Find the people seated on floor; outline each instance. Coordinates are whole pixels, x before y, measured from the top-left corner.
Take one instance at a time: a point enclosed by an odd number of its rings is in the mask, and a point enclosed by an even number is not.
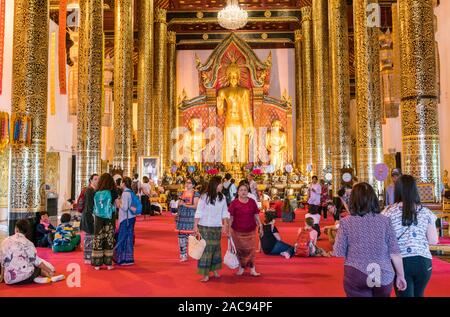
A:
[[[4,282],[8,285],[20,285],[34,283],[47,283],[59,281],[64,279],[64,275],[56,275],[54,267],[49,263],[39,257],[36,249],[32,242],[25,237],[30,229],[29,221],[22,219],[17,222],[15,226],[15,234],[5,239],[0,246],[0,256],[1,272]]]
[[[76,234],[74,228],[70,223],[71,219],[71,215],[68,213],[64,213],[61,217],[61,224],[57,226],[53,244],[53,252],[70,252],[75,250],[79,246],[81,239],[80,235]]]
[[[331,257],[331,252],[327,252],[323,249],[318,247],[317,244],[318,235],[316,230],[313,228],[314,224],[314,219],[308,216],[305,221],[305,227],[298,229],[297,241],[295,245],[295,255],[301,257]]]
[[[291,258],[294,254],[294,247],[282,241],[278,230],[275,225],[275,221],[276,215],[274,212],[266,212],[263,227],[263,233],[261,237],[260,236],[261,247],[264,253],[268,255],[279,255],[283,256],[287,259]]]
[[[161,215],[162,213],[162,207],[159,202],[159,194],[156,192],[152,192],[150,200],[150,215],[154,216],[157,215]]]
[[[323,229],[324,233],[328,236],[328,239],[331,244],[334,244],[336,235],[339,228],[339,224],[341,219],[343,219],[349,215],[349,213],[345,211],[346,212],[341,213],[340,216],[339,220],[335,220],[335,222],[334,224],[329,226],[325,226]],[[332,209],[333,211],[335,207],[333,205]]]
[[[293,222],[295,218],[295,214],[294,209],[291,204],[290,200],[287,198],[285,198],[284,203],[282,209],[282,221],[285,222]]]
[[[280,198],[279,196],[275,196],[271,202],[270,205],[270,209],[272,209],[276,211],[276,214],[277,218],[281,218],[282,216],[283,206],[283,202]]]
[[[333,204],[331,209],[330,207],[330,209],[333,214],[334,220],[336,221],[340,220],[342,214],[346,213],[348,215],[349,211],[348,205],[345,199],[346,192],[346,188],[344,187],[337,192],[338,196],[334,198],[333,199]]]
[[[312,211],[308,212],[305,216],[305,220],[308,218],[312,218],[314,221],[312,227],[315,231],[316,229],[317,235],[318,240],[321,234],[320,223],[321,217],[320,212],[317,210],[313,209]]]
[[[55,228],[50,222],[49,220],[49,216],[47,212],[41,212],[40,217],[40,222],[37,224],[36,229],[35,238],[36,236],[36,242],[38,247],[51,247],[53,244],[53,236],[56,229]]]

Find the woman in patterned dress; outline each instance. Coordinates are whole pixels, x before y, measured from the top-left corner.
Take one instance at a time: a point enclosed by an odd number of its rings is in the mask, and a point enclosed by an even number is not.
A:
[[[178,211],[176,223],[176,228],[178,231],[178,238],[180,253],[180,261],[184,262],[188,260],[187,250],[189,233],[193,232],[194,228],[194,217],[200,194],[194,189],[196,185],[194,178],[187,178],[185,184],[185,189],[182,194],[179,201],[178,206]]]

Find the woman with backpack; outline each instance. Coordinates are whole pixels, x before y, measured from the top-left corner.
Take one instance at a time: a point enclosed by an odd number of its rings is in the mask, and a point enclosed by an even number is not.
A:
[[[94,199],[94,233],[92,257],[92,264],[96,270],[100,269],[102,265],[106,265],[108,270],[114,269],[112,261],[113,257],[114,241],[114,213],[116,209],[116,201],[118,198],[115,181],[111,175],[107,173],[103,173],[100,177]]]
[[[119,227],[116,245],[114,249],[114,254],[113,258],[115,263],[119,265],[134,265],[134,230],[138,206],[134,206],[133,203],[140,202],[136,195],[134,199],[135,193],[131,190],[132,182],[130,177],[125,177],[121,184],[122,193],[119,205]]]

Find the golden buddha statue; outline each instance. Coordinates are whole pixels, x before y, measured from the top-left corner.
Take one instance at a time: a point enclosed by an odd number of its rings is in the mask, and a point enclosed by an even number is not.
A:
[[[189,122],[189,132],[184,136],[183,149],[183,157],[184,161],[192,163],[202,163],[202,153],[205,147],[205,141],[204,136],[202,130],[201,119],[197,118],[192,118]]]
[[[270,162],[275,168],[275,170],[279,171],[283,169],[285,161],[284,160],[287,147],[287,140],[286,133],[281,131],[282,123],[278,120],[272,121],[272,126],[271,131],[267,132],[266,139],[266,148],[269,152]]]
[[[240,162],[248,162],[248,145],[253,135],[253,120],[250,108],[250,90],[246,88],[238,86],[240,78],[240,70],[238,65],[234,61],[226,68],[226,75],[230,86],[222,88],[218,91],[217,104],[217,111],[219,116],[223,115],[225,110],[225,119],[223,151],[223,161],[228,163],[237,160]],[[224,108],[226,103],[226,111]]]

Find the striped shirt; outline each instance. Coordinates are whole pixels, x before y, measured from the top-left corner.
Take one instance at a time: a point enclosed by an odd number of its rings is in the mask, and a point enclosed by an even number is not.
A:
[[[383,213],[390,218],[393,227],[396,233],[402,257],[406,257],[421,256],[429,259],[433,259],[429,248],[429,244],[427,236],[427,229],[430,224],[435,224],[437,218],[432,211],[425,207],[418,207],[417,214],[417,225],[412,225],[408,227],[402,225],[402,207],[398,204],[394,204],[386,209]]]

